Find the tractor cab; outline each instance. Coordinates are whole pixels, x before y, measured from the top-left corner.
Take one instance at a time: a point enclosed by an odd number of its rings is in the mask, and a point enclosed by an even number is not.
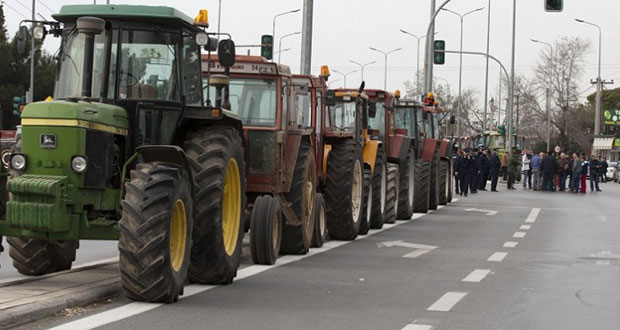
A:
[[[372,116],[368,107],[368,96],[363,92],[343,90],[330,90],[327,95],[328,115],[326,126],[326,137],[328,141],[331,138],[354,137],[356,141],[363,143],[362,137],[368,132],[368,127],[369,117]]]

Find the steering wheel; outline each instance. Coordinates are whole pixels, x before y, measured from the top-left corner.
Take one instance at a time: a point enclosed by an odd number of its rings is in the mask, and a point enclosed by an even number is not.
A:
[[[126,87],[135,85],[139,83],[139,79],[135,77],[132,73],[120,71],[120,77],[119,82],[120,80],[121,85],[126,86]]]

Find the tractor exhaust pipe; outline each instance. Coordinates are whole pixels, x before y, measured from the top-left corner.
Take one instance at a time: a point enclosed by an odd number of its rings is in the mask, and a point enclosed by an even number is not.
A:
[[[93,69],[94,63],[94,53],[95,35],[101,34],[105,28],[105,21],[102,19],[94,17],[81,17],[77,19],[76,28],[79,33],[85,34],[84,63],[84,76],[82,82],[82,98],[92,98],[92,93]]]

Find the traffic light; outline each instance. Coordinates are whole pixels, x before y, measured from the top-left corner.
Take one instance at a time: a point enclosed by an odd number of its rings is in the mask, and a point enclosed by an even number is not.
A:
[[[272,60],[273,58],[273,36],[271,35],[262,35],[261,40],[261,56],[267,58],[265,59]]]
[[[20,116],[24,106],[25,106],[26,102],[26,97],[21,96],[17,96],[13,98],[13,114],[16,116]]]
[[[445,41],[443,40],[435,40],[434,43],[434,51],[435,49],[434,56],[434,64],[441,65],[445,64],[445,51]]]
[[[545,2],[545,10],[549,12],[561,12],[563,9],[563,0],[544,0]]]

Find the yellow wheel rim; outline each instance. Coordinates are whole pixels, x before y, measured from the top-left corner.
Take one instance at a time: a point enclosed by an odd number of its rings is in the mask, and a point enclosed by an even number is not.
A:
[[[170,255],[170,260],[173,270],[177,273],[181,268],[185,257],[187,226],[187,222],[186,211],[184,203],[180,198],[175,203],[172,211],[172,215],[170,225],[170,247],[169,251]]]
[[[236,249],[239,235],[241,208],[241,187],[239,170],[238,165],[235,159],[230,159],[227,166],[226,170],[223,199],[222,216],[223,241],[226,252],[229,256],[233,255]]]

